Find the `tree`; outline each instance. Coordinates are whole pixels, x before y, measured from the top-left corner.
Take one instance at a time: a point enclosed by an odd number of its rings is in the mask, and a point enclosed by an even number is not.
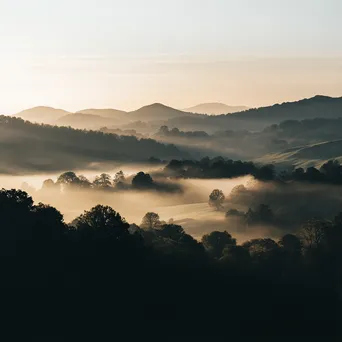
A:
[[[231,196],[233,197],[238,196],[247,192],[248,191],[246,187],[242,184],[236,186],[231,190],[230,195]]]
[[[141,228],[146,229],[154,229],[160,226],[161,222],[160,223],[160,218],[158,214],[153,212],[149,212],[147,213],[146,213],[142,220],[141,224]]]
[[[302,226],[299,235],[302,241],[304,247],[308,249],[317,248],[323,241],[325,237],[326,230],[331,226],[331,223],[327,221],[314,218],[305,222]]]
[[[255,178],[265,181],[273,180],[275,176],[275,169],[274,165],[270,164],[271,165],[265,165],[259,168],[255,173]]]
[[[93,207],[90,211],[86,211],[76,219],[74,223],[77,230],[82,233],[88,233],[92,234],[94,233],[100,236],[107,237],[111,237],[112,239],[119,240],[130,234],[128,233],[129,224],[115,210],[108,206],[96,205],[98,206]]]
[[[320,170],[327,178],[329,182],[336,183],[340,183],[342,180],[342,167],[339,161],[337,160],[329,160],[329,161],[325,163],[321,166]]]
[[[134,188],[141,189],[152,188],[154,187],[154,183],[152,177],[148,174],[143,173],[145,172],[140,172],[136,175],[135,175],[132,181],[132,184]]]
[[[40,203],[32,208],[33,216],[33,223],[35,230],[35,237],[40,240],[44,240],[57,241],[61,239],[63,234],[66,232],[66,226],[64,223],[63,216],[56,208]]]
[[[223,204],[225,200],[225,197],[222,190],[216,189],[214,189],[210,195],[209,198],[209,205],[212,207],[216,208],[216,210],[220,210],[223,208]]]
[[[42,187],[42,189],[45,189],[50,190],[56,188],[56,185],[52,179],[48,179],[44,181]]]
[[[245,266],[249,263],[251,258],[249,253],[246,249],[241,246],[234,245],[230,245],[225,247],[222,252],[222,256],[219,260],[221,261],[219,262],[226,262],[235,264],[240,268]]]
[[[95,188],[100,189],[108,189],[111,185],[112,184],[110,175],[105,173],[103,173],[99,176],[96,176],[96,177],[93,183]]]
[[[245,221],[247,225],[268,224],[272,224],[274,221],[274,215],[272,210],[269,206],[264,204],[260,204],[255,211],[253,209],[249,208],[249,209],[245,215]]]
[[[59,184],[65,185],[69,185],[78,184],[79,180],[79,179],[74,172],[70,171],[66,172],[65,172],[58,177],[57,182]]]
[[[205,256],[203,245],[197,241],[190,235],[186,234],[182,226],[173,224],[162,224],[160,228],[155,231],[156,235],[156,239],[151,243],[164,254],[173,255],[181,258],[182,263],[195,259],[204,258]]]
[[[246,248],[249,252],[252,258],[253,259],[259,262],[269,261],[272,262],[276,262],[277,260],[278,253],[280,250],[279,245],[273,240],[269,238],[260,238],[258,239],[253,239],[246,242],[242,244],[242,247]]]
[[[117,184],[125,182],[125,176],[122,170],[119,171],[115,173],[113,181],[114,185],[119,185]]]
[[[203,236],[201,241],[204,247],[211,256],[218,259],[222,256],[223,250],[227,247],[235,246],[236,244],[236,239],[232,238],[232,236],[226,231],[222,232],[216,231],[214,231],[209,234],[207,234]]]
[[[183,227],[179,225],[171,224],[165,224],[161,226],[161,227],[158,231],[158,235],[164,238],[166,238],[175,241],[179,241],[181,238],[185,233]]]
[[[91,188],[92,184],[91,183],[85,176],[81,175],[79,177],[78,175],[79,181],[79,187],[84,189],[88,189]]]
[[[279,244],[283,249],[285,252],[291,255],[300,255],[302,250],[302,243],[299,238],[295,235],[291,234],[286,234],[280,239]]]

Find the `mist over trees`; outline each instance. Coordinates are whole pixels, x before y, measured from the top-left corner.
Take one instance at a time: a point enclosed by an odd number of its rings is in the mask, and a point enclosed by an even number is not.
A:
[[[256,307],[264,322],[292,319],[302,322],[332,320],[339,318],[334,307],[340,303],[341,290],[339,274],[342,255],[340,245],[342,238],[341,213],[327,221],[317,219],[304,222],[296,234],[286,234],[279,241],[268,238],[252,239],[241,244],[227,231],[214,231],[203,236],[200,242],[186,233],[182,226],[174,224],[159,223],[158,213],[147,213],[142,222],[148,226],[131,230],[130,226],[122,216],[109,206],[98,205],[85,212],[68,225],[64,223],[62,215],[55,208],[41,204],[35,205],[32,199],[25,192],[16,190],[0,190],[1,249],[3,281],[0,286],[21,289],[28,287],[42,291],[57,292],[69,298],[76,288],[77,293],[88,300],[106,298],[106,302],[120,312],[133,311],[154,320],[155,310],[162,297],[164,306],[167,302],[167,311],[162,311],[166,322],[182,320],[186,317],[205,318],[208,323],[213,321],[212,310],[219,304],[229,308],[230,313],[224,316],[233,322],[246,318],[246,308]],[[189,292],[184,289],[191,289],[191,296],[198,298],[206,292],[211,295],[200,303],[189,299]],[[40,297],[36,297],[36,305],[41,305]],[[306,332],[297,325],[294,330]],[[81,307],[77,315],[83,315]],[[223,328],[217,327],[218,331],[223,333]]]
[[[15,117],[0,116],[0,143],[2,147],[0,151],[0,157],[3,162],[0,168],[0,173],[21,173],[25,171],[61,171],[67,169],[85,168],[96,162],[110,163],[115,161],[140,162],[146,161],[152,156],[169,159],[187,156],[173,145],[166,145],[151,139],[138,139],[132,136],[121,136],[95,131],[76,130],[69,127],[62,127],[34,124]]]
[[[257,320],[259,329],[274,327],[284,322],[287,331],[294,330],[304,336],[312,332],[305,324],[314,322],[316,336],[320,329],[333,334],[333,329],[325,330],[322,322],[335,322],[341,318],[337,307],[341,305],[342,219],[342,168],[340,160],[341,99],[320,97],[245,111],[237,114],[212,116],[186,113],[157,103],[129,113],[117,113],[112,110],[102,111],[100,115],[115,116],[118,123],[93,131],[33,124],[16,118],[0,116],[1,172],[14,173],[57,170],[61,172],[57,179],[47,178],[37,192],[26,182],[20,190],[0,190],[0,251],[3,294],[8,295],[7,289],[16,289],[18,295],[28,288],[71,303],[77,295],[92,313],[92,322],[96,321],[103,311],[103,303],[131,324],[124,336],[128,341],[128,334],[143,334],[138,324],[147,318],[152,324],[145,324],[153,334],[159,329],[158,338],[166,339],[186,321],[214,323],[212,330],[229,339],[237,328],[236,322],[246,322],[244,329]],[[127,174],[125,170],[99,174],[89,179],[77,171],[89,168],[94,164],[116,161],[147,161],[154,169]],[[34,202],[27,191],[46,203],[76,201],[89,196],[96,204],[75,212],[72,222],[65,222],[62,214],[54,206]],[[279,166],[280,155],[297,152],[298,166]],[[110,122],[98,118],[93,109],[70,119],[86,118],[89,122]],[[68,313],[73,322],[83,318],[83,307],[79,304],[75,313]],[[127,205],[127,211],[116,208],[128,197],[129,191],[136,199]],[[138,220],[126,220],[118,211],[125,214],[138,211]],[[149,197],[155,196],[155,204],[145,210],[140,208]],[[50,311],[62,312],[57,303],[42,311],[47,318]],[[227,180],[240,178],[233,189],[221,185]],[[165,206],[172,202],[172,220],[165,215]],[[187,217],[186,206],[195,208],[197,214]],[[46,298],[35,298],[34,306],[46,302]],[[117,321],[111,321],[106,328],[117,329]],[[317,162],[300,167],[309,158]],[[254,339],[259,331],[251,328]],[[201,183],[204,189],[194,190]],[[159,322],[166,322],[167,330]]]

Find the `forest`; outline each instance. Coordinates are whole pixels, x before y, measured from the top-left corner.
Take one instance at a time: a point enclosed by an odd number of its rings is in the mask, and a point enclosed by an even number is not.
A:
[[[342,213],[337,212],[330,220],[311,219],[303,223],[297,234],[286,234],[277,241],[269,238],[254,239],[238,244],[235,238],[227,231],[212,231],[197,241],[180,226],[172,222],[162,222],[157,213],[149,212],[143,217],[140,226],[130,224],[110,206],[97,205],[74,219],[72,223],[66,224],[61,213],[49,205],[35,204],[30,196],[21,190],[4,190],[0,190],[1,231],[0,248],[2,272],[1,287],[19,291],[31,289],[56,293],[56,299],[69,300],[76,290],[78,297],[87,299],[75,309],[80,320],[83,305],[91,306],[94,311],[104,299],[107,305],[123,315],[144,316],[149,321],[179,324],[190,317],[194,320],[206,322],[208,327],[219,321],[223,311],[230,327],[235,333],[243,326],[234,326],[232,322],[264,321],[278,326],[283,321],[292,325],[287,331],[288,337],[295,331],[302,332],[306,329],[305,321],[321,321],[331,325],[328,329],[337,329],[332,325],[339,317],[337,306],[341,297],[341,271]],[[327,325],[321,324],[316,330],[316,336],[327,334]],[[227,324],[216,326],[216,332],[224,335]],[[37,307],[43,305],[42,298],[37,296]]]
[[[98,131],[77,130],[70,127],[62,127],[40,124],[36,124],[17,118],[5,116],[0,116],[0,142],[2,147],[0,151],[0,157],[3,162],[0,168],[0,172],[13,174],[26,172],[49,171],[61,171],[72,168],[86,168],[95,163],[109,163],[114,161],[137,162],[147,161],[153,155],[163,158],[178,158],[187,157],[186,153],[182,152],[173,145],[165,145],[152,139],[138,138],[131,136],[108,134]]]

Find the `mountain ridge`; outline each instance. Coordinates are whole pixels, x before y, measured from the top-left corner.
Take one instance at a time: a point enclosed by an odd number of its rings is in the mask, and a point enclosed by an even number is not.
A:
[[[183,109],[183,111],[199,114],[218,115],[223,114],[240,112],[249,109],[247,106],[233,106],[222,103],[216,102],[210,102],[208,103],[203,103],[196,105],[195,106]]]

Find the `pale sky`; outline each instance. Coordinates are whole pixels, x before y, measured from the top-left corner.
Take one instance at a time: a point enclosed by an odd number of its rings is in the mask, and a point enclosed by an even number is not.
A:
[[[0,0],[0,114],[13,113],[32,106],[47,105],[72,111],[87,108],[113,108],[130,110],[154,102],[161,102],[177,108],[182,108],[205,102],[222,102],[232,105],[260,106],[322,94],[342,97],[342,0],[113,0]]]

